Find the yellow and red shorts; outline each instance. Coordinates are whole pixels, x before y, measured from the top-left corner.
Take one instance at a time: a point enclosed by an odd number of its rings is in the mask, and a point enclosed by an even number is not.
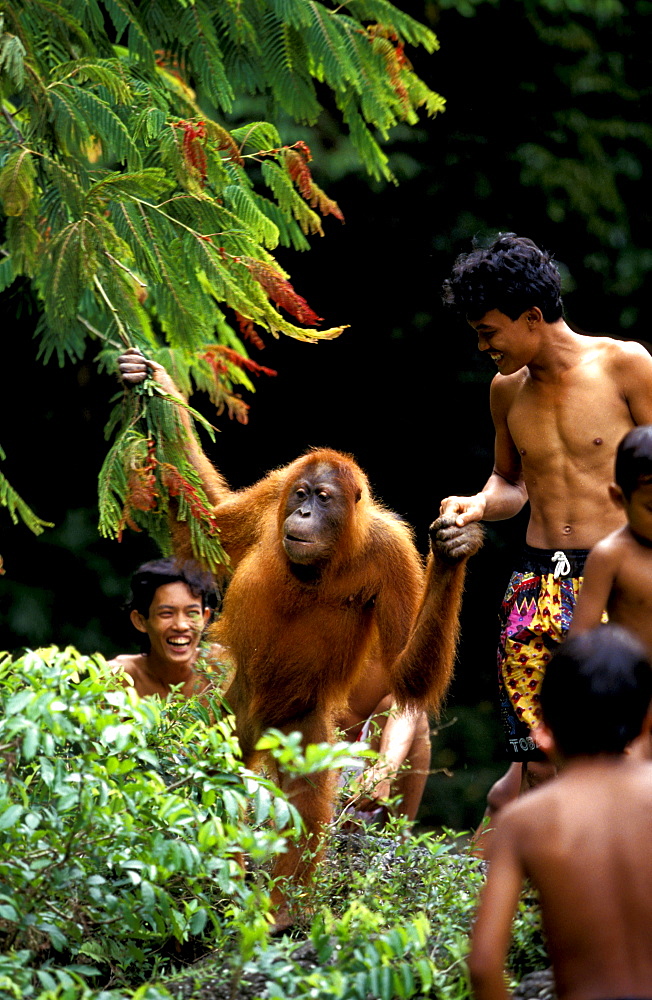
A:
[[[505,733],[507,756],[511,761],[544,760],[530,734],[540,721],[539,692],[547,664],[569,629],[583,577],[584,564],[589,550],[543,550],[526,546],[521,563],[522,568],[512,574],[501,609],[501,631],[498,650],[498,663],[500,710]]]

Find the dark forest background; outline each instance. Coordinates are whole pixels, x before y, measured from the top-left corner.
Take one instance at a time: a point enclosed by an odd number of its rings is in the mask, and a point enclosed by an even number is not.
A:
[[[493,435],[487,400],[493,365],[477,352],[472,332],[456,324],[440,305],[440,286],[457,254],[503,230],[526,235],[556,255],[564,278],[566,318],[576,329],[647,341],[651,269],[649,176],[652,163],[649,32],[652,24],[652,2],[460,0],[442,3],[400,0],[398,5],[435,29],[442,47],[434,56],[415,55],[417,72],[448,100],[446,113],[414,128],[396,129],[389,147],[398,185],[372,183],[355,163],[349,146],[325,114],[315,131],[283,125],[284,141],[305,138],[313,150],[315,179],[339,203],[347,222],[326,219],[326,235],[308,253],[276,252],[294,285],[328,325],[351,324],[339,340],[313,345],[269,338],[259,361],[279,374],[258,380],[247,427],[220,418],[217,444],[205,441],[207,452],[235,487],[244,486],[313,445],[327,445],[352,453],[368,474],[377,496],[415,526],[420,549],[427,551],[427,528],[445,494],[475,492],[491,470]],[[91,353],[77,367],[36,362],[36,308],[25,286],[16,284],[2,296],[4,375],[2,445],[8,456],[2,471],[37,513],[57,525],[36,538],[0,510],[0,548],[6,573],[0,580],[1,647],[11,650],[53,643],[111,655],[137,646],[122,609],[133,568],[158,554],[148,537],[129,532],[120,545],[100,538],[97,531],[96,480],[106,448],[103,431],[118,384],[116,377],[98,373]],[[524,535],[526,513],[513,521],[490,525],[486,545],[469,569],[457,674],[433,752],[433,774],[421,812],[423,824],[467,827],[480,819],[488,786],[503,768],[494,700],[497,612],[514,553]],[[235,116],[250,121],[257,108],[243,102]],[[213,421],[209,407],[195,397],[194,403]]]

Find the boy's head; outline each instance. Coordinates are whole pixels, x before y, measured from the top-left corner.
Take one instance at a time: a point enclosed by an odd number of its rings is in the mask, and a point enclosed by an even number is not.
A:
[[[201,601],[202,610],[216,607],[216,589],[212,576],[191,561],[179,562],[173,556],[150,561],[138,567],[131,578],[131,593],[126,610],[139,612],[145,619],[149,617],[149,611],[157,589],[163,585],[178,582],[186,584],[192,594]]]
[[[631,531],[640,542],[652,544],[652,424],[633,428],[622,440],[617,448],[615,467],[615,484],[611,484],[609,488],[610,495],[614,502],[624,510]]]
[[[488,247],[460,255],[455,262],[451,275],[443,284],[443,301],[461,316],[471,322],[479,320],[489,311],[495,309],[515,320],[531,307],[538,307],[546,323],[553,323],[562,318],[561,279],[557,268],[548,254],[537,247],[531,240],[511,234],[502,234]]]
[[[642,485],[648,485],[652,483],[652,425],[637,426],[629,431],[621,441],[617,449],[615,465],[615,481],[627,501],[631,500],[633,492]]]
[[[558,752],[565,758],[603,754],[619,754],[640,734],[652,700],[652,667],[644,647],[632,633],[618,625],[608,624],[568,639],[550,660],[541,687],[541,707],[544,726],[550,730]]]
[[[168,663],[192,665],[196,656],[203,628],[208,622],[216,602],[215,586],[211,575],[192,562],[178,562],[172,557],[148,562],[140,566],[132,576],[130,600],[127,605],[132,623],[141,635],[141,648],[143,653],[150,653]]]

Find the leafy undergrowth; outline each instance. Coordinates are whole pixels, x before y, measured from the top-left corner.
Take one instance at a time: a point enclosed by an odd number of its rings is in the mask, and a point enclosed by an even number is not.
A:
[[[467,855],[454,835],[403,837],[400,827],[354,835],[334,831],[330,851],[313,887],[294,902],[298,916],[293,934],[278,940],[269,936],[269,862],[285,843],[280,831],[299,831],[297,813],[269,780],[242,768],[232,727],[217,695],[206,702],[141,700],[115,682],[102,658],[53,648],[0,659],[0,749],[3,771],[0,787],[0,997],[40,1000],[127,1000],[271,998],[407,998],[425,995],[461,999],[469,995],[464,965],[469,929],[482,879],[481,863]],[[300,749],[298,735],[269,734],[267,744],[287,769],[301,774],[351,762],[348,744]],[[534,903],[525,900],[516,919],[512,968],[519,973],[546,965]],[[237,859],[245,854],[251,863],[244,879]]]

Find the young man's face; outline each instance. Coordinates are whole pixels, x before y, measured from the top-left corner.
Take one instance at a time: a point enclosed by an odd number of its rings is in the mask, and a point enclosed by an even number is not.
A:
[[[616,493],[612,492],[612,496],[624,509],[631,531],[638,537],[652,544],[652,483],[643,483],[634,490],[629,499],[625,498],[620,490],[616,486]]]
[[[501,375],[511,375],[532,361],[540,345],[539,326],[542,318],[539,309],[529,309],[515,320],[496,309],[491,309],[478,320],[469,320],[469,324],[478,334],[478,347],[481,352],[489,352]]]
[[[131,621],[138,630],[147,634],[150,641],[152,654],[171,664],[193,667],[202,631],[210,615],[209,608],[203,609],[201,598],[195,597],[185,583],[177,581],[163,585],[156,590],[146,619],[135,609],[131,614]]]

